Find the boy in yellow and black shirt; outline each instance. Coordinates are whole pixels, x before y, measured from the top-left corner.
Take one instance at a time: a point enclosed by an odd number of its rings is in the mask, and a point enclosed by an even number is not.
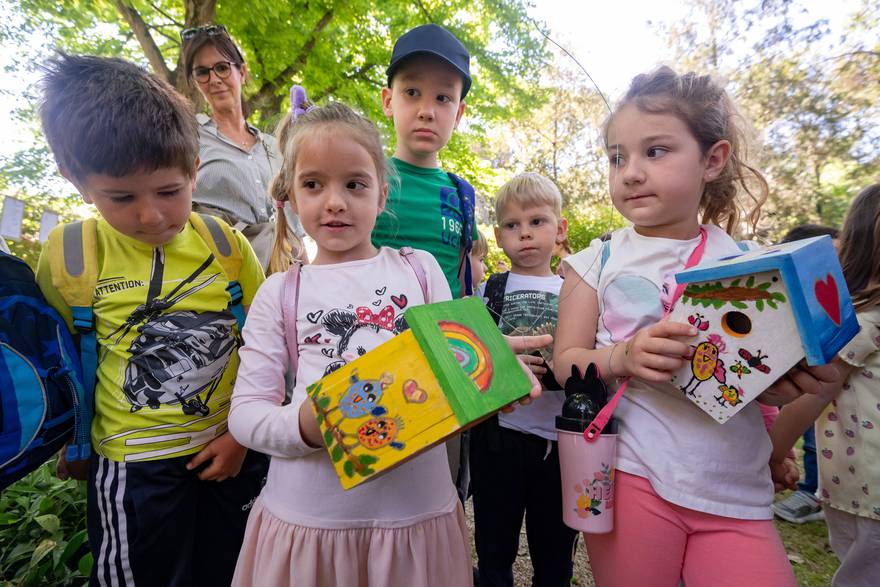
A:
[[[264,277],[247,240],[217,219],[190,214],[198,151],[198,134],[190,105],[168,85],[130,63],[115,59],[60,55],[47,65],[40,112],[46,137],[62,174],[101,215],[99,220],[60,226],[52,233],[39,261],[37,279],[48,301],[73,325],[77,297],[94,312],[93,333],[97,350],[94,413],[91,429],[92,453],[88,475],[88,534],[94,557],[91,583],[154,585],[218,585],[230,583],[250,507],[260,490],[268,465],[266,456],[246,451],[227,431],[228,409],[238,363],[239,328],[234,311],[236,298],[246,308]],[[237,282],[241,290],[226,291],[231,282]]]

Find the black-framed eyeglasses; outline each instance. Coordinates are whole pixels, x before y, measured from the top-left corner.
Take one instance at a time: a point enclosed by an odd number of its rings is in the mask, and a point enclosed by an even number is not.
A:
[[[215,36],[229,33],[224,25],[210,24],[212,25],[204,25],[196,27],[184,29],[180,34],[181,40],[185,42],[201,34],[205,34],[209,36]]]
[[[216,63],[212,67],[202,66],[193,67],[192,74],[196,81],[203,83],[209,82],[212,70],[218,78],[223,79],[228,78],[231,73],[233,67],[238,65],[229,61],[221,61]]]

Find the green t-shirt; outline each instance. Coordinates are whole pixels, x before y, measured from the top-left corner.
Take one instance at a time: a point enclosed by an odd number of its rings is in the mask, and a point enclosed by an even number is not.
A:
[[[91,435],[94,451],[113,461],[153,460],[193,454],[226,430],[230,400],[238,364],[238,329],[235,318],[227,310],[230,297],[226,289],[228,281],[220,262],[212,258],[210,250],[190,223],[165,246],[154,247],[117,232],[102,218],[97,223],[98,276],[93,301],[99,357]],[[236,230],[234,234],[242,257],[239,280],[243,294],[242,303],[247,307],[264,278],[260,265],[245,238]],[[40,257],[36,278],[48,302],[72,325],[71,310],[53,284],[50,263],[51,254],[48,242]]]
[[[458,276],[461,251],[460,244],[464,219],[463,208],[452,180],[442,169],[419,167],[391,157],[390,163],[396,170],[400,179],[399,187],[392,186],[385,211],[378,219],[372,234],[372,241],[375,246],[386,246],[397,248],[408,246],[430,252],[437,260],[444,273],[454,297],[459,297],[461,288]]]

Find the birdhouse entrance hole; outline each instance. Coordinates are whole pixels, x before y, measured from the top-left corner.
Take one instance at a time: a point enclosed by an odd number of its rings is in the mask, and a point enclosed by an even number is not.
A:
[[[722,328],[728,335],[741,338],[747,336],[752,331],[752,323],[750,318],[744,313],[737,311],[731,311],[724,314],[721,321]]]

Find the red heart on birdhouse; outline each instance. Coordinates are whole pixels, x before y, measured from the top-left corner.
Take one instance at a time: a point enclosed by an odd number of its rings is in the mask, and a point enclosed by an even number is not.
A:
[[[419,388],[417,382],[411,379],[407,379],[403,384],[402,389],[405,400],[410,403],[421,403],[425,402],[427,398],[427,394],[423,389]]]
[[[840,304],[838,290],[836,282],[833,276],[829,273],[824,280],[817,280],[814,287],[814,291],[819,304],[828,315],[835,325],[840,326]]]

